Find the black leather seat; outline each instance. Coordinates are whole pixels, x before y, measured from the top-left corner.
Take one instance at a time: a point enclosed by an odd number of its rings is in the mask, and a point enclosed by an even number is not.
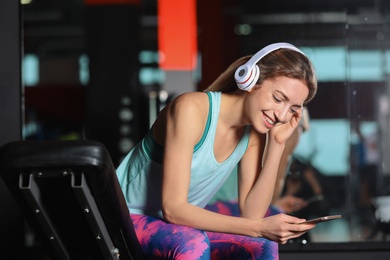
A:
[[[144,259],[141,247],[136,237],[132,222],[110,157],[105,147],[98,142],[84,141],[19,141],[6,144],[0,148],[0,174],[15,199],[22,210],[30,226],[36,233],[51,259]]]

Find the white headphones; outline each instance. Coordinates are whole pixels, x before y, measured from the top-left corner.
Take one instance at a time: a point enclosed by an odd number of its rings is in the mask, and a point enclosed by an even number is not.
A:
[[[304,53],[293,45],[288,43],[280,42],[281,43],[276,43],[268,45],[252,56],[250,60],[244,64],[237,68],[234,75],[237,86],[241,89],[246,91],[250,91],[256,83],[260,75],[260,69],[256,64],[265,56],[270,53],[278,49],[284,48],[293,50],[302,54],[305,55]]]

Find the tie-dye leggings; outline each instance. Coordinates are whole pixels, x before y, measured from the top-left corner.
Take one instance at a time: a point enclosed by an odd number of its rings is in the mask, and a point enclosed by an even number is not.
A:
[[[263,238],[254,238],[246,236],[212,232],[207,232],[190,227],[172,224],[166,222],[160,219],[144,215],[130,214],[140,243],[148,259],[184,259],[182,260],[208,259],[278,259],[278,244]],[[209,206],[210,210],[218,211],[222,210],[222,213],[228,213],[235,215],[228,203],[219,203]],[[277,212],[268,211],[269,215]]]

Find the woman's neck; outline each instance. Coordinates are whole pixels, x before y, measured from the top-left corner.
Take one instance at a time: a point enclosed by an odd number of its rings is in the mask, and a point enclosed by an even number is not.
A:
[[[222,93],[221,99],[221,103],[219,119],[225,125],[230,128],[240,128],[247,125],[244,114],[244,105],[245,95],[248,93],[243,93],[240,95]]]

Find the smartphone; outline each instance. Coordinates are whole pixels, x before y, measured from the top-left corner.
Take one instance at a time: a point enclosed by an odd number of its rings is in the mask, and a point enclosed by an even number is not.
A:
[[[301,224],[315,224],[323,222],[342,218],[342,215],[332,215],[330,216],[325,216],[321,217],[308,220],[304,222],[298,223]]]

